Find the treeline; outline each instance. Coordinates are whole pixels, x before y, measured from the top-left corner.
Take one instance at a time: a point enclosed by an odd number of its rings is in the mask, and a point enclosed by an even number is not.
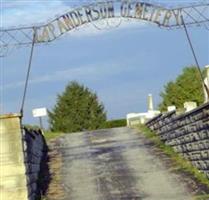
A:
[[[103,128],[111,128],[122,127],[126,126],[126,119],[117,119],[115,120],[110,120],[105,122],[103,126]]]
[[[54,132],[62,132],[66,133],[77,132],[87,130],[94,130],[98,129],[119,127],[126,126],[126,120],[124,119],[112,120],[108,121],[106,116],[106,112],[103,103],[99,99],[96,93],[92,91],[87,87],[75,81],[68,83],[65,89],[62,93],[57,95],[57,100],[54,108],[49,111],[49,118],[50,130]],[[189,101],[193,101],[197,103],[197,105],[201,105],[204,101],[203,85],[202,83],[200,74],[196,66],[191,66],[189,67],[185,67],[180,75],[174,80],[170,81],[166,83],[163,90],[160,94],[162,100],[159,106],[159,110],[166,111],[168,106],[175,105],[178,109],[182,109],[185,102]],[[205,75],[205,71],[203,69],[202,73],[203,77]]]

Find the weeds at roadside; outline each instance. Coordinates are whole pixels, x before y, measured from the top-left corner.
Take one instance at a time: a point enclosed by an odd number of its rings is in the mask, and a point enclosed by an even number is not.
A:
[[[207,177],[196,168],[187,160],[174,151],[173,148],[167,145],[165,145],[155,133],[145,126],[143,125],[139,125],[141,126],[137,127],[144,136],[148,139],[152,141],[155,145],[157,147],[163,151],[166,155],[170,157],[174,164],[176,170],[179,171],[183,172],[192,176],[200,183],[204,185],[209,189],[209,181]],[[207,200],[209,199],[209,195],[207,194],[205,195],[203,195],[195,197],[195,200]]]
[[[48,141],[52,139],[54,139],[63,135],[62,133],[58,132],[54,132],[46,131],[45,133],[44,131],[44,136],[47,142]]]

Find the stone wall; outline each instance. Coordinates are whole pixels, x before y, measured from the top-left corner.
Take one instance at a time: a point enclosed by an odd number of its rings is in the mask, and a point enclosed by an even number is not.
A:
[[[174,150],[183,156],[190,161],[196,167],[205,174],[209,179],[209,103],[207,103],[198,108],[195,109],[187,113],[182,114],[178,116],[175,111],[159,115],[152,119],[145,124],[158,135],[165,144],[172,146]]]
[[[47,153],[48,149],[45,140],[41,131],[39,130],[30,130],[25,128],[23,131],[24,149],[25,162],[26,170],[28,193],[29,200],[31,200],[40,199],[42,195],[46,192],[48,179],[49,177],[47,173],[49,171],[47,163],[48,163],[48,158]]]

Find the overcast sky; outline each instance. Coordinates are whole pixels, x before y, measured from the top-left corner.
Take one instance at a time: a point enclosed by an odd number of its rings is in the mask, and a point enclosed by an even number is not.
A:
[[[100,31],[90,26],[84,28],[70,34],[66,34],[62,37],[48,45],[36,46],[35,48],[29,87],[25,107],[25,115],[24,119],[25,123],[37,123],[37,119],[32,118],[32,108],[44,107],[51,109],[55,104],[57,94],[62,92],[69,81],[76,80],[87,86],[98,94],[100,100],[104,103],[109,119],[124,118],[128,112],[141,112],[146,111],[146,101],[148,93],[152,93],[154,98],[154,104],[157,106],[161,100],[159,95],[167,81],[174,80],[185,66],[193,65],[194,61],[183,30],[177,30],[167,31],[147,23],[136,23],[131,21],[123,24],[119,27],[106,31]],[[44,22],[57,15],[69,10],[74,6],[81,3],[78,1],[22,1],[1,0],[1,27],[16,26],[21,24],[30,25],[36,23]],[[19,112],[30,49],[28,48],[21,48],[1,59],[1,113]],[[200,64],[202,68],[209,63],[209,31],[199,28],[190,28],[189,30]],[[184,3],[190,3],[193,1],[176,1],[177,4]]]

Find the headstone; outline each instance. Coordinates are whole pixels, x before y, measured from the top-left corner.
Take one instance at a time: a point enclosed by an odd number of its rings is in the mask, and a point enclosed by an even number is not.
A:
[[[138,113],[129,113],[129,115],[128,113],[126,117],[127,121],[127,126],[129,127],[140,124],[141,122],[141,118],[143,117],[142,114]]]
[[[205,66],[206,70],[206,78],[204,80],[205,85],[208,87],[209,90],[209,65],[207,65]],[[208,95],[204,86],[203,86],[205,101],[206,104],[209,100],[209,99]]]
[[[185,110],[186,108],[186,112],[188,112],[196,108],[197,107],[197,103],[195,102],[185,102],[184,105]]]
[[[168,106],[167,109],[168,112],[171,112],[176,110],[176,106]]]

